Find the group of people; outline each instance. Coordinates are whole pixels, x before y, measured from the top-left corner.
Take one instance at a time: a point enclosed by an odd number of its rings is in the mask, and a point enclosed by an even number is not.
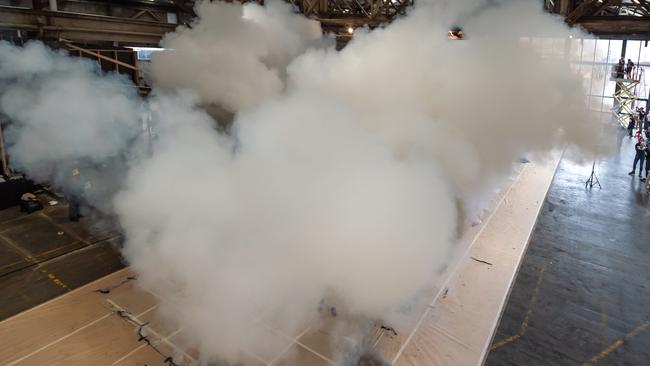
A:
[[[632,73],[635,65],[633,61],[630,59],[628,59],[626,64],[624,57],[620,57],[618,64],[615,67],[615,78],[621,79],[625,78],[630,79],[632,79]]]
[[[630,121],[628,125],[628,131],[629,137],[633,137],[633,133],[638,142],[635,145],[635,155],[633,165],[633,170],[628,174],[632,176],[635,175],[637,166],[639,166],[638,174],[639,178],[642,182],[646,182],[650,169],[650,120],[647,119],[648,114],[643,107],[636,108],[636,113],[630,116]],[[650,181],[647,181],[648,185],[650,185]]]

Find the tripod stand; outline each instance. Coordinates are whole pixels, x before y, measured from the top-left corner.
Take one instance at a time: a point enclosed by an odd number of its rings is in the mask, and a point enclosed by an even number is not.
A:
[[[590,176],[586,182],[585,183],[585,189],[590,188],[588,189],[592,189],[593,186],[598,185],[599,189],[603,189],[602,188],[601,184],[600,184],[595,172],[595,161],[594,159],[592,166],[592,170]]]

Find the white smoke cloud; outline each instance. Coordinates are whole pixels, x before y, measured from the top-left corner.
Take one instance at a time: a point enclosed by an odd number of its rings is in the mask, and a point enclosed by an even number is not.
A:
[[[383,134],[394,147],[405,146],[430,155],[446,167],[446,171],[456,185],[471,191],[478,188],[492,174],[503,174],[511,169],[513,161],[526,153],[546,151],[562,142],[589,145],[589,136],[584,133],[591,125],[583,104],[584,94],[579,77],[571,75],[568,63],[540,59],[536,51],[521,44],[520,36],[543,31],[555,36],[564,34],[568,42],[569,32],[559,20],[542,13],[538,3],[531,1],[509,1],[491,2],[500,5],[485,7],[486,2],[440,2],[423,5],[386,29],[358,35],[347,48],[340,52],[329,50],[309,52],[296,60],[289,67],[290,84],[296,88],[314,90],[342,97],[354,108],[360,109],[366,118],[361,122]],[[466,18],[462,25],[470,40],[451,43],[446,37],[446,32],[453,20]],[[477,14],[471,17],[462,17],[468,13]]]
[[[205,104],[213,103],[232,112],[251,107],[283,91],[284,69],[291,59],[311,45],[321,41],[320,24],[289,11],[290,5],[279,1],[271,1],[264,8],[252,2],[244,5],[221,2],[206,2],[197,3],[196,12],[199,18],[189,27],[180,27],[176,32],[166,35],[161,45],[171,51],[155,53],[150,71],[157,87],[167,90],[189,88],[196,92]]]
[[[326,101],[322,97],[301,94],[281,98],[257,110],[242,114],[237,121],[237,148],[210,129],[210,119],[206,116],[181,110],[174,102],[163,101],[158,112],[161,117],[162,131],[155,157],[132,173],[126,190],[117,198],[119,213],[131,244],[128,254],[137,270],[154,276],[147,278],[158,293],[173,297],[184,324],[190,324],[197,343],[215,355],[234,357],[250,334],[250,319],[270,310],[284,322],[307,319],[314,315],[320,299],[331,290],[350,312],[380,317],[386,310],[408,301],[432,275],[444,265],[455,233],[453,192],[441,177],[436,164],[424,159],[401,159],[377,136],[356,123],[358,116],[341,108],[341,101]],[[259,352],[264,343],[246,345],[250,351]],[[177,289],[169,283],[182,283],[182,296],[175,296]],[[409,271],[388,270],[408,265]],[[220,337],[213,329],[226,329]],[[202,317],[209,308],[210,317]]]
[[[235,124],[236,145],[206,141],[206,131],[184,143],[173,137],[152,163],[133,176],[130,186],[117,200],[129,233],[156,233],[134,241],[130,254],[135,267],[150,278],[155,290],[173,299],[178,312],[169,311],[189,326],[192,341],[200,345],[203,354],[235,359],[241,347],[260,355],[270,345],[256,337],[249,320],[271,313],[274,320],[295,333],[314,315],[318,302],[325,297],[347,313],[372,318],[393,318],[392,313],[435,279],[453,251],[457,223],[456,198],[472,209],[484,195],[485,185],[507,174],[522,155],[543,152],[567,142],[592,147],[584,132],[590,127],[580,80],[571,74],[567,64],[540,59],[536,51],[519,43],[524,21],[508,20],[508,26],[493,27],[506,19],[499,12],[516,13],[556,35],[569,34],[560,22],[543,14],[532,2],[501,2],[499,9],[459,3],[428,3],[387,28],[359,34],[341,53],[331,49],[312,49],[294,59],[287,68],[288,86],[282,95],[241,105]],[[159,207],[160,196],[146,189],[167,174],[170,158],[161,158],[167,150],[183,171],[169,181],[174,193],[163,210]],[[463,19],[469,41],[451,42],[445,37],[451,19]],[[138,197],[147,197],[145,212],[137,211]],[[189,243],[180,253],[178,243]],[[226,330],[220,336],[213,329]],[[170,123],[182,123],[175,117]]]
[[[242,349],[260,355],[275,347],[257,321],[270,321],[293,335],[315,319],[321,298],[336,306],[344,319],[397,319],[394,314],[438,278],[455,248],[458,223],[457,201],[470,208],[485,195],[486,184],[507,175],[521,155],[544,152],[566,143],[589,149],[594,145],[586,133],[590,127],[580,80],[571,73],[567,61],[540,59],[537,51],[520,43],[520,36],[541,33],[562,37],[570,34],[561,21],[543,13],[537,1],[441,1],[419,2],[409,15],[387,27],[370,32],[358,30],[353,41],[342,51],[307,45],[321,36],[313,30],[314,23],[290,14],[288,8],[272,2],[265,7],[204,2],[197,8],[200,18],[190,29],[182,28],[165,38],[162,45],[175,51],[159,54],[151,61],[156,85],[167,91],[188,89],[190,93],[159,94],[149,98],[157,134],[152,156],[135,162],[114,203],[128,241],[124,252],[141,280],[163,297],[163,314],[179,321],[190,342],[200,349],[203,361],[221,359],[236,360]],[[137,108],[123,100],[112,78],[90,78],[89,84],[116,92],[114,99],[87,101],[98,108],[121,107],[120,115],[84,114],[84,118],[72,119],[69,115],[21,114],[27,105],[3,95],[2,109],[22,125],[15,137],[15,153],[28,169],[44,161],[77,156],[108,157],[127,148]],[[52,133],[51,115],[70,133],[60,142],[89,148],[43,151],[25,136],[34,128],[36,135]],[[230,136],[216,132],[216,122],[197,105],[215,104],[238,112]],[[50,63],[77,64],[49,55],[30,56],[51,66],[31,66],[54,80],[63,73]],[[460,24],[468,36],[468,41],[449,41],[445,36],[451,24]],[[61,103],[70,103],[58,84],[39,83],[43,95],[60,94]],[[120,130],[100,146],[106,126]],[[5,52],[20,60],[28,55],[5,47]],[[74,133],[83,122],[95,126],[88,132]],[[7,63],[0,63],[0,72],[16,72]],[[97,92],[83,98],[100,98]],[[73,70],[67,79],[77,80]]]
[[[28,169],[32,164],[45,162],[49,159],[102,158],[115,155],[125,150],[129,140],[138,134],[138,107],[135,89],[118,77],[97,78],[96,64],[84,59],[73,59],[47,49],[41,43],[29,43],[23,48],[16,48],[3,42],[0,46],[0,80],[7,82],[6,90],[0,97],[0,108],[15,121],[22,133],[16,137],[13,153],[19,168]],[[35,171],[29,174],[39,174]]]
[[[110,194],[118,188],[121,177],[126,174],[125,158],[141,131],[138,112],[140,107],[136,90],[130,82],[114,75],[99,78],[97,64],[85,59],[67,57],[64,53],[53,51],[36,42],[30,42],[20,49],[0,40],[0,111],[10,118],[13,122],[5,133],[12,167],[25,173],[30,177],[40,182],[51,182],[60,188],[69,183],[71,168],[83,165],[86,182],[92,182],[92,189],[87,191],[96,207],[106,212],[111,210]]]

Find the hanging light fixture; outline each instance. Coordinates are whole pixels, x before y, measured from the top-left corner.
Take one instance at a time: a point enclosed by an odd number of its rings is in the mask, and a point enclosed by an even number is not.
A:
[[[460,40],[464,39],[464,35],[463,31],[460,27],[456,26],[452,26],[448,32],[448,38],[451,40]]]

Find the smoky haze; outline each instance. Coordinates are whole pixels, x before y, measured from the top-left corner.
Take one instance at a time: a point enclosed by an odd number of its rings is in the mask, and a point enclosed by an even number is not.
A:
[[[328,44],[322,37],[319,23],[291,12],[289,3],[273,1],[263,7],[253,3],[242,5],[223,2],[206,2],[197,3],[196,11],[198,18],[188,27],[179,27],[176,32],[167,34],[160,44],[170,51],[157,53],[152,56],[151,73],[156,86],[163,90],[190,89],[197,93],[205,104],[215,104],[231,112],[254,106],[269,98],[279,94],[284,88],[285,66],[297,55],[311,45]]]
[[[96,64],[86,59],[70,58],[63,53],[53,51],[36,42],[30,42],[20,49],[0,40],[0,111],[13,121],[5,133],[12,168],[24,172],[31,178],[41,182],[51,182],[58,188],[64,188],[69,182],[70,170],[77,166],[82,166],[88,182],[92,182],[94,188],[87,192],[96,208],[108,213],[112,210],[111,196],[115,193],[120,185],[121,177],[125,176],[127,160],[132,157],[140,135],[139,114],[140,106],[135,88],[129,81],[115,76],[101,78]]]
[[[161,314],[182,326],[186,342],[199,349],[202,362],[239,359],[243,351],[262,356],[282,351],[266,324],[293,336],[323,318],[317,311],[322,302],[336,307],[345,329],[335,333],[332,344],[340,364],[384,362],[367,347],[368,323],[382,318],[400,331],[399,319],[424,290],[442,276],[458,243],[459,209],[472,213],[499,180],[510,175],[520,156],[545,153],[568,144],[590,153],[595,149],[581,81],[565,60],[542,59],[538,51],[521,42],[520,37],[541,34],[555,37],[582,36],[542,10],[538,1],[432,1],[418,2],[409,14],[383,29],[357,29],[353,40],[339,53],[322,38],[317,24],[291,13],[289,7],[272,1],[265,7],[204,2],[196,7],[200,18],[191,26],[166,36],[162,45],[173,50],[156,54],[151,64],[156,89],[148,102],[156,135],[151,153],[127,159],[128,173],[111,203],[127,238],[125,255],[143,283],[162,297]],[[140,107],[116,78],[96,76],[88,65],[33,44],[21,49],[4,44],[0,50],[0,80],[11,86],[0,98],[2,109],[17,125],[11,137],[12,155],[29,174],[44,179],[42,171],[56,171],[58,161],[86,157],[100,162],[127,151],[140,151]],[[218,133],[215,121],[200,105],[218,105],[237,113],[230,134]],[[20,96],[26,84],[33,94],[55,99],[31,112]],[[34,65],[22,82],[16,83],[15,61],[29,58]],[[468,37],[465,41],[449,41],[445,35],[451,25],[461,25]],[[61,92],[76,79],[93,91],[79,96]],[[72,111],[82,108],[83,119],[54,113],[64,105]],[[58,144],[44,144],[33,136],[54,136]],[[341,347],[349,339],[361,341]]]

